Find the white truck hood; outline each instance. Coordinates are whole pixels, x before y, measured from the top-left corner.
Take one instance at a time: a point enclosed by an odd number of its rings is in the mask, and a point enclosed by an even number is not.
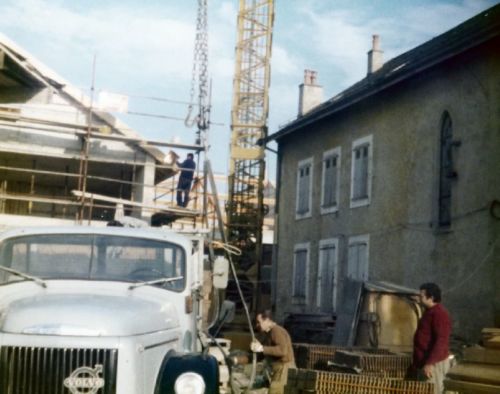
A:
[[[55,335],[72,336],[128,336],[154,332],[178,327],[179,323],[175,309],[171,303],[163,303],[142,299],[131,295],[127,297],[108,295],[76,294],[41,294],[13,301],[4,312],[0,324],[0,331],[19,334]]]

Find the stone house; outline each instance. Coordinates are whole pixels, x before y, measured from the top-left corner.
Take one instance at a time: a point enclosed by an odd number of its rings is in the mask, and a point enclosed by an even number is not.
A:
[[[496,5],[437,37],[385,63],[376,35],[368,57],[368,74],[364,79],[321,104],[321,87],[317,85],[315,72],[308,72],[300,89],[299,116],[267,138],[278,143],[277,205],[274,304],[278,321],[290,314],[311,313],[334,314],[341,303],[344,279],[388,281],[415,288],[424,282],[436,282],[443,288],[443,303],[452,313],[455,334],[475,339],[483,328],[500,322],[500,5]]]

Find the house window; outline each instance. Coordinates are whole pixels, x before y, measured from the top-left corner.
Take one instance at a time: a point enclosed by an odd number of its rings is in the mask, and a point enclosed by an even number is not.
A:
[[[310,159],[303,160],[298,163],[297,176],[296,211],[296,218],[302,218],[311,216],[312,183],[313,163],[313,158],[308,158]]]
[[[347,277],[351,279],[360,281],[364,281],[368,280],[368,269],[369,247],[369,236],[367,235],[365,236],[358,236],[349,238],[348,249],[348,258]]]
[[[299,244],[295,246],[294,251],[293,279],[293,284],[292,293],[293,299],[295,303],[307,303],[307,283],[308,273],[309,249],[309,243],[305,244]]]
[[[328,240],[321,240],[319,246],[319,258],[317,284],[317,305],[321,311],[327,313],[335,311],[336,307],[337,275],[338,247],[338,239],[330,239]]]
[[[445,112],[442,119],[440,145],[440,163],[439,186],[438,217],[438,223],[440,227],[446,227],[451,225],[451,209],[452,187],[452,180],[457,176],[453,168],[453,159],[452,155],[453,139],[452,121],[451,118],[447,112]]]
[[[338,210],[339,191],[340,165],[341,153],[340,147],[336,148],[323,153],[322,173],[321,213],[326,213],[333,212]]]
[[[372,141],[372,137],[371,135],[354,141],[352,147],[351,185],[351,207],[357,207],[367,205],[370,203],[371,191],[372,156],[373,145]]]

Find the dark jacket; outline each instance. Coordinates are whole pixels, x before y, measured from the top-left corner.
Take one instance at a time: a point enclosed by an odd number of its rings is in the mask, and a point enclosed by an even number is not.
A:
[[[196,169],[196,165],[193,159],[188,158],[181,163],[177,163],[177,165],[181,168],[181,172],[179,177],[181,180],[181,177],[184,181],[188,181],[191,182],[194,176],[194,170]]]

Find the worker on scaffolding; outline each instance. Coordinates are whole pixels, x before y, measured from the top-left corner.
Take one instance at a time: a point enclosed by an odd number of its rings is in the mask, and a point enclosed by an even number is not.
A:
[[[181,163],[177,161],[177,165],[181,170],[179,177],[177,187],[177,205],[181,207],[187,207],[189,200],[189,194],[194,175],[194,172],[196,168],[196,164],[194,161],[194,156],[192,153],[188,153],[186,159]]]

